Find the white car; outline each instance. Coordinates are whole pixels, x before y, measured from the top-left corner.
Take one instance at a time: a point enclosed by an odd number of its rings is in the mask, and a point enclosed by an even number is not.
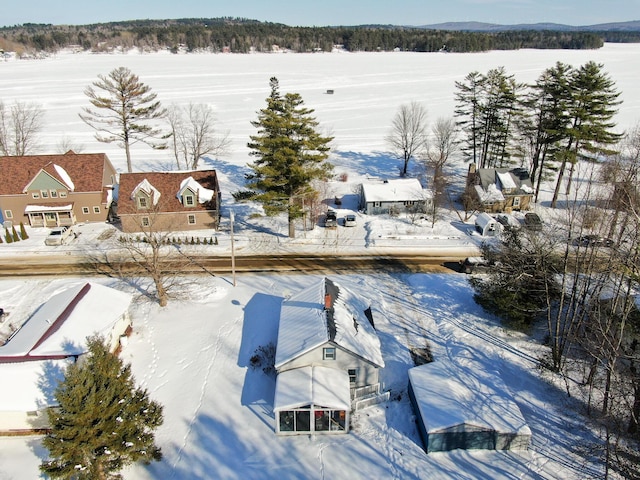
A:
[[[346,214],[344,218],[344,225],[345,227],[349,227],[356,226],[357,222],[355,214]]]
[[[73,227],[68,227],[63,227],[53,228],[48,235],[45,240],[45,245],[54,246],[58,245],[62,245],[66,243],[76,236]]]

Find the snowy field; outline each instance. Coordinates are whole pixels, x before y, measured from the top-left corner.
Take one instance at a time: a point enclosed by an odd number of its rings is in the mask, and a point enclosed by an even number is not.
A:
[[[186,287],[186,298],[161,309],[143,295],[145,283],[127,284],[102,278],[101,282],[137,294],[133,309],[134,332],[122,356],[132,363],[136,378],[165,408],[165,422],[156,436],[166,458],[148,467],[137,465],[125,471],[125,479],[367,479],[592,478],[602,472],[576,453],[578,446],[598,441],[559,384],[536,367],[541,348],[527,336],[506,331],[473,302],[466,275],[380,274],[340,276],[335,280],[367,299],[372,307],[386,366],[381,376],[392,397],[388,403],[358,412],[353,418],[353,430],[346,436],[275,437],[272,407],[275,380],[249,368],[248,361],[258,346],[275,341],[281,300],[315,281],[313,276],[245,275],[234,289],[229,278],[196,276]],[[328,133],[335,137],[333,161],[337,173],[348,173],[350,183],[333,185],[337,194],[349,194],[350,184],[367,176],[397,176],[399,162],[389,157],[383,138],[399,105],[413,101],[423,102],[432,120],[453,114],[454,83],[470,72],[502,66],[519,81],[532,82],[542,70],[560,61],[578,66],[592,59],[604,64],[625,100],[617,120],[622,131],[640,118],[640,45],[608,45],[597,51],[530,51],[465,54],[358,53],[247,55],[112,55],[62,54],[44,60],[0,62],[0,98],[9,105],[13,100],[41,103],[46,110],[42,152],[55,153],[62,136],[84,146],[83,151],[106,152],[120,171],[125,169],[124,153],[114,145],[95,143],[90,129],[77,118],[81,107],[88,104],[82,90],[98,76],[122,65],[128,67],[156,92],[163,104],[210,103],[217,112],[219,130],[228,131],[233,143],[228,155],[202,163],[220,173],[224,206],[231,205],[230,192],[241,188],[249,159],[246,143],[254,130],[250,124],[268,94],[268,77],[278,76],[282,92],[299,92]],[[428,342],[436,358],[467,359],[489,369],[498,369],[532,429],[532,445],[528,452],[459,451],[425,455],[407,396],[407,371],[412,365],[409,348],[422,346]],[[0,279],[0,306],[11,312],[12,322],[24,321],[34,307],[77,279]],[[407,244],[429,241],[427,234],[403,223],[361,218],[356,229],[337,228],[336,233],[353,236],[331,245],[337,249],[393,246],[394,237],[403,237]],[[37,437],[0,438],[0,480],[38,478],[38,464],[46,455]],[[475,240],[452,222],[442,222],[431,235],[439,248],[475,246]],[[167,153],[135,148],[132,161],[136,170],[168,169],[172,163]],[[240,239],[240,247],[247,250],[272,250],[271,235]],[[316,231],[285,245],[289,250],[303,249]],[[21,242],[13,247],[41,250],[42,239],[35,233],[32,242]],[[459,162],[453,169],[463,176],[467,167]],[[95,231],[89,227],[79,240],[86,241]]]

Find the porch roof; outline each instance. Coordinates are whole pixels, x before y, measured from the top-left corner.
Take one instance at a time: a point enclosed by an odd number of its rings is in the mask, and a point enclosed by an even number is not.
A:
[[[289,410],[306,406],[312,405],[339,410],[350,410],[350,387],[348,373],[342,370],[319,366],[308,366],[285,371],[277,375],[274,403],[274,411]]]
[[[32,213],[57,212],[64,211],[73,211],[73,204],[63,203],[52,203],[45,205],[27,205],[25,208],[25,214]]]

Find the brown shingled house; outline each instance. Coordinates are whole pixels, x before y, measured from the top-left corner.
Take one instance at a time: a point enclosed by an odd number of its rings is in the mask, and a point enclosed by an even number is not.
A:
[[[106,220],[111,202],[113,186],[117,183],[117,172],[105,153],[87,154],[78,154],[70,151],[64,154],[47,155],[13,156],[0,157],[0,211],[2,221],[17,224],[22,222],[33,227],[51,227],[72,225],[79,222],[102,222]]]
[[[120,178],[117,207],[117,213],[120,218],[122,231],[129,233],[148,230],[155,231],[178,231],[217,228],[219,224],[221,195],[215,170],[201,170],[197,171],[175,172],[121,173]]]

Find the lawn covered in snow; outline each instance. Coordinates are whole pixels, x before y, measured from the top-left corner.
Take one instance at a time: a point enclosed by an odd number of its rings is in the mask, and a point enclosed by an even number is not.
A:
[[[146,282],[99,281],[136,295],[133,307],[134,332],[121,356],[132,365],[136,378],[165,408],[165,422],[156,436],[166,458],[148,467],[137,465],[124,472],[127,479],[407,478],[588,478],[601,473],[588,459],[576,455],[578,446],[598,441],[558,382],[537,367],[543,348],[528,336],[507,331],[475,305],[466,275],[390,274],[383,272],[373,275],[346,275],[335,280],[371,303],[385,363],[382,380],[391,393],[390,402],[355,413],[351,432],[344,436],[275,437],[272,408],[275,379],[249,367],[249,359],[258,347],[276,340],[281,301],[318,280],[313,276],[241,275],[234,289],[229,278],[200,276],[189,279],[183,298],[162,309],[145,296]],[[43,60],[0,62],[1,101],[39,102],[46,112],[41,152],[55,153],[63,136],[86,151],[105,152],[121,172],[125,168],[124,152],[116,146],[95,142],[92,131],[78,117],[81,107],[89,104],[82,89],[117,66],[127,66],[157,93],[163,104],[209,103],[216,110],[219,130],[230,134],[231,146],[227,155],[202,161],[202,167],[215,168],[220,177],[224,209],[236,210],[239,252],[356,251],[379,253],[392,249],[474,249],[479,242],[453,214],[435,225],[413,225],[405,219],[376,218],[359,214],[357,228],[316,229],[286,240],[286,225],[279,219],[251,220],[252,206],[232,206],[231,192],[242,188],[249,158],[246,143],[255,130],[251,125],[269,92],[268,81],[274,75],[279,78],[282,92],[299,92],[308,107],[314,108],[321,127],[335,138],[331,159],[337,174],[346,173],[349,182],[333,182],[326,197],[343,196],[342,215],[357,208],[352,186],[367,177],[396,177],[401,163],[388,154],[384,139],[398,106],[415,100],[424,104],[431,120],[454,113],[454,84],[474,69],[483,73],[500,65],[522,82],[533,82],[542,71],[560,61],[578,66],[590,60],[600,62],[616,83],[624,102],[617,118],[621,130],[637,122],[640,103],[640,45],[608,45],[596,51],[519,51],[461,54],[367,53],[228,55],[115,54],[111,55],[61,54]],[[436,359],[465,360],[459,363],[499,371],[532,431],[532,447],[526,452],[458,451],[425,455],[407,396],[407,371],[413,364],[408,349],[425,347],[427,343]],[[75,279],[0,279],[0,306],[11,312],[10,321],[23,322],[37,306]],[[0,479],[38,478],[38,464],[46,454],[36,437],[0,439]],[[173,164],[167,152],[135,147],[132,162],[136,170],[169,170]],[[43,253],[43,233],[31,229],[29,241],[0,246],[0,255]],[[88,248],[108,226],[82,226],[78,242],[55,250],[64,253]],[[448,169],[455,183],[463,184],[467,166],[458,160]],[[228,235],[221,231],[219,252],[229,254]],[[411,175],[421,175],[422,170],[412,163]]]

